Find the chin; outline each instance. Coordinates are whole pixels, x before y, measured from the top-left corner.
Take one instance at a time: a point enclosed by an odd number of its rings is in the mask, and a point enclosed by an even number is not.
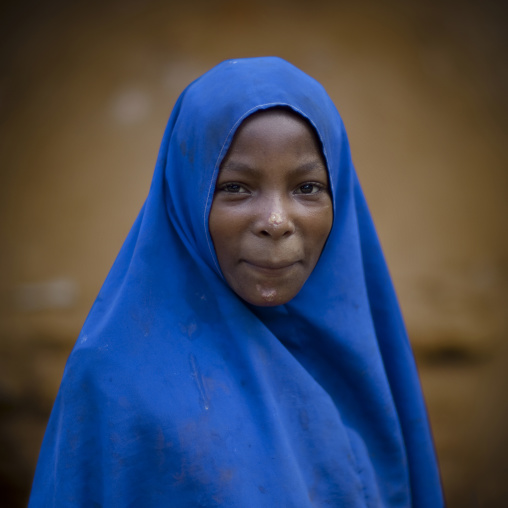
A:
[[[270,301],[257,299],[258,300],[245,300],[252,305],[260,307],[273,307],[287,303],[290,299],[283,299]]]
[[[294,298],[299,292],[300,288],[294,291],[288,291],[286,287],[284,290],[273,287],[264,287],[260,285],[256,285],[255,291],[237,291],[236,293],[245,301],[252,305],[263,307],[272,307],[285,304]]]

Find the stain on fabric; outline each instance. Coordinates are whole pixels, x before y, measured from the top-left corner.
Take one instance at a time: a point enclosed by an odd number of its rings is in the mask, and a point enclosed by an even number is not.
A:
[[[210,404],[209,398],[207,392],[204,378],[201,373],[198,366],[195,356],[191,353],[189,357],[190,364],[191,370],[191,374],[197,386],[200,398],[200,403],[204,410],[209,410]]]

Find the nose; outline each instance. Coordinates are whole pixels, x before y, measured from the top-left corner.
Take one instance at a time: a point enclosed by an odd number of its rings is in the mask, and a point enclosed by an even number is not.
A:
[[[276,200],[276,202],[269,203],[273,206],[267,207],[260,217],[256,226],[256,233],[261,236],[272,237],[270,238],[277,239],[286,237],[292,235],[295,231],[295,225],[290,206],[286,205],[280,200]]]

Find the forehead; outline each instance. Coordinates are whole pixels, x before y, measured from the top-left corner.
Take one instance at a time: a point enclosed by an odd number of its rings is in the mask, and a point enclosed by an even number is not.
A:
[[[284,155],[303,156],[317,156],[324,162],[323,154],[319,138],[314,128],[307,119],[291,110],[278,107],[259,111],[248,117],[241,123],[234,136],[230,147],[223,161],[222,167],[229,159],[243,156]]]
[[[251,135],[261,134],[265,130],[269,130],[272,134],[283,132],[297,135],[304,131],[314,138],[318,141],[318,136],[313,126],[305,117],[286,107],[276,107],[258,111],[247,117],[240,125],[235,134],[234,139],[246,131]]]

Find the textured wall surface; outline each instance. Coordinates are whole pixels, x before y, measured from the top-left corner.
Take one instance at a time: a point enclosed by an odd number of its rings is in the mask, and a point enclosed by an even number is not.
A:
[[[254,2],[188,0],[184,2],[156,0],[93,1],[17,3],[1,8],[0,53],[0,239],[0,491],[10,507],[25,505],[43,432],[67,356],[90,307],[146,195],[163,129],[177,96],[187,83],[223,59],[274,54],[287,59],[321,81],[339,108],[349,133],[355,164],[369,202],[394,279],[419,364],[450,508],[508,506],[508,401],[504,392],[508,383],[508,230],[508,157],[505,146],[508,127],[508,76],[504,62],[508,44],[501,2],[318,1],[265,0]]]

